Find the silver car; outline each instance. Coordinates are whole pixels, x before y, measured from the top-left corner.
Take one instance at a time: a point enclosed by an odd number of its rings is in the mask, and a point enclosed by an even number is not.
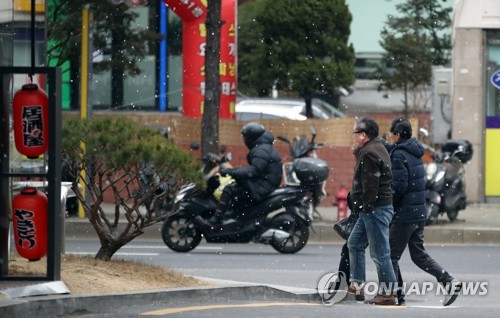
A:
[[[293,120],[307,120],[306,113],[305,101],[301,99],[273,98],[249,98],[238,100],[236,106],[236,119],[246,121],[262,119],[274,119],[281,118]],[[341,118],[346,117],[346,115],[328,103],[318,98],[313,98],[312,103],[313,119],[320,119]]]

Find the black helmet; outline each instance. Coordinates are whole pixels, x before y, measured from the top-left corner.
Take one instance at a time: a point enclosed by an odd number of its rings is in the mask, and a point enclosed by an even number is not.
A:
[[[243,126],[241,133],[244,138],[245,144],[250,148],[251,148],[256,139],[263,135],[266,131],[263,125],[259,123],[253,122],[252,122]]]

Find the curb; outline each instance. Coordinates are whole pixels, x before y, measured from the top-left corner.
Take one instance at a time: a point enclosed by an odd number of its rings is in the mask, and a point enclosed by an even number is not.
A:
[[[432,228],[425,228],[425,243],[444,244],[500,244],[500,228],[446,228],[440,227]]]
[[[242,301],[282,301],[291,302],[322,303],[321,298],[318,293],[294,293],[264,285],[250,286],[240,285],[242,286],[204,287],[193,289],[175,289],[97,295],[75,296],[66,295],[52,296],[47,296],[18,300],[11,300],[0,303],[0,311],[3,317],[34,317],[43,318],[64,317],[74,315],[96,314],[108,312],[114,309],[130,306],[144,306],[153,304],[169,306],[192,304],[194,299],[199,300],[204,299],[211,303]],[[349,295],[340,302],[350,302],[354,300],[354,296]]]
[[[492,227],[488,228],[480,227],[458,227],[454,225],[447,224],[445,225],[433,225],[425,228],[425,240],[426,244],[496,244],[500,243],[500,228]],[[345,242],[333,229],[333,222],[329,223],[325,222],[318,222],[313,224],[314,231],[310,231],[310,242],[323,243],[344,244]],[[88,220],[84,219],[65,221],[65,238],[79,239],[90,238],[97,238],[97,235]],[[162,223],[159,223],[144,229],[144,233],[138,238],[150,240],[161,240],[161,229]]]

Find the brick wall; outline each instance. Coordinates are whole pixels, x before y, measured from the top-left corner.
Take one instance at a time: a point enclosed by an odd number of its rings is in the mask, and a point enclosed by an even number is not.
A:
[[[330,168],[326,189],[329,195],[320,205],[330,207],[342,184],[348,189],[351,188],[354,159],[352,152],[352,130],[354,122],[353,118],[331,119],[329,120],[286,121],[280,120],[261,120],[262,124],[275,135],[280,134],[292,140],[296,135],[305,134],[309,139],[310,135],[308,128],[311,124],[315,126],[318,134],[316,140],[319,143],[326,145],[317,151],[318,157],[326,161]],[[133,112],[135,113],[95,113],[94,117],[108,116],[112,117],[125,115],[144,125],[151,125],[167,127],[171,128],[171,139],[187,150],[192,142],[200,142],[201,120],[169,114],[147,113]],[[233,158],[231,162],[234,167],[247,165],[246,156],[248,150],[242,142],[240,131],[245,122],[229,120],[220,120],[219,131],[220,143],[227,146],[228,152],[232,152]],[[377,120],[380,127],[380,135],[389,130],[390,124],[396,114],[375,114],[371,117]],[[278,140],[276,140],[276,148],[284,158],[289,150],[288,145]],[[415,134],[418,130],[419,122],[426,121],[426,115],[421,118],[417,117],[411,119]],[[106,201],[110,203],[112,199],[110,195],[105,195]],[[76,115],[69,113],[64,113],[63,118]]]
[[[310,136],[308,127],[313,124],[318,132],[317,141],[323,143],[327,146],[350,146],[352,143],[352,137],[351,133],[354,122],[354,118],[337,118],[329,120],[309,120],[305,121],[271,120],[260,120],[267,130],[271,131],[275,136],[279,134],[287,137],[291,139],[297,135],[302,134]],[[93,117],[109,117],[126,116],[141,124],[154,126],[169,127],[171,131],[170,136],[173,141],[179,144],[188,144],[201,141],[201,120],[181,116],[176,114],[144,112],[94,112]],[[237,145],[241,144],[240,129],[246,122],[223,119],[219,120],[219,140],[221,144],[232,145]],[[370,114],[376,120],[380,128],[380,136],[389,130],[391,120],[400,114]],[[426,126],[421,124],[428,124],[428,114],[423,116],[416,114],[419,116],[410,118],[416,134],[418,127]],[[63,118],[78,116],[76,112],[63,112]]]

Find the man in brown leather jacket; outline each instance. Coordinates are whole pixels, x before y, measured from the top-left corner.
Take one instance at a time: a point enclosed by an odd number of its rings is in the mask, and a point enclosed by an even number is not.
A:
[[[357,119],[352,132],[354,140],[354,152],[356,159],[351,196],[354,213],[359,213],[359,218],[347,242],[349,250],[350,268],[350,284],[348,292],[354,293],[358,296],[362,296],[362,286],[366,279],[365,274],[365,250],[368,244],[370,251],[370,255],[376,266],[379,282],[379,292],[373,299],[365,301],[365,303],[379,305],[395,305],[396,303],[393,292],[396,286],[396,278],[390,257],[389,234],[389,226],[394,214],[392,203],[392,191],[391,186],[392,182],[391,161],[387,150],[378,137],[379,127],[373,119],[366,117]]]

